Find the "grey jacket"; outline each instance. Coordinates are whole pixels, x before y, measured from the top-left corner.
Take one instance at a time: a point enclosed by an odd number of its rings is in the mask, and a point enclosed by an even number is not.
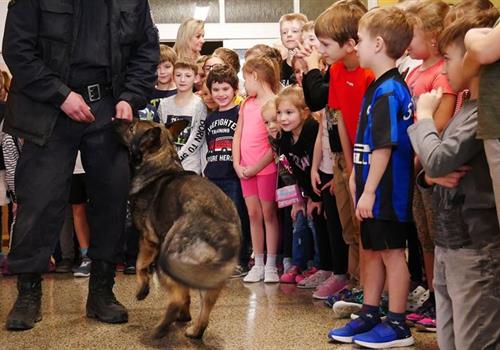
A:
[[[433,120],[423,120],[409,127],[408,133],[416,153],[419,157],[424,169],[417,177],[417,183],[423,191],[433,191],[433,201],[437,214],[435,245],[455,249],[466,247],[471,248],[480,248],[487,244],[500,239],[500,231],[495,206],[492,184],[482,142],[476,138],[477,120],[477,101],[467,101],[463,107],[453,118],[441,136],[436,131]],[[431,187],[427,186],[424,180],[425,174],[431,177],[440,177],[447,174],[466,164],[472,168],[461,180],[456,188],[450,189],[437,185]]]

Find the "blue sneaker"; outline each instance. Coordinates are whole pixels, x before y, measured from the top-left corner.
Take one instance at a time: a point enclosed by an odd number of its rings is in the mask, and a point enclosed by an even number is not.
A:
[[[367,332],[374,328],[375,326],[381,322],[379,317],[371,314],[362,314],[358,319],[352,320],[344,326],[345,327],[330,330],[328,337],[333,340],[344,343],[353,343],[353,336]]]
[[[379,349],[397,347],[405,347],[414,345],[414,339],[412,336],[411,332],[404,322],[395,322],[387,320],[377,325],[372,329],[364,333],[353,336],[351,341],[361,346],[373,349]]]

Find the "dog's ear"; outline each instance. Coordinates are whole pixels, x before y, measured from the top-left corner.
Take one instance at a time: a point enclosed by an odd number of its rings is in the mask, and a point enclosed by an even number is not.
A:
[[[188,121],[184,120],[179,120],[172,123],[168,124],[165,125],[171,134],[174,140],[176,140],[183,129],[184,129],[190,124]]]
[[[142,135],[140,139],[139,148],[143,154],[148,153],[153,153],[160,149],[161,145],[161,127],[154,127],[149,129]]]

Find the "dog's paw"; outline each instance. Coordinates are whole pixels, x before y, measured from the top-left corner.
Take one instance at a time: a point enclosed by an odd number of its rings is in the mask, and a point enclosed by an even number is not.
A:
[[[143,284],[139,289],[136,294],[137,301],[138,300],[144,300],[148,295],[150,291],[150,287],[149,284]]]
[[[185,332],[185,336],[192,339],[200,339],[202,338],[204,333],[204,329],[199,329],[193,325],[189,327],[188,327]]]

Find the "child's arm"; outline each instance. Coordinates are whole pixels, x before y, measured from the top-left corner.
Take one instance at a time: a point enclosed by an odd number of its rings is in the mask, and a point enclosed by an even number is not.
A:
[[[268,150],[262,158],[255,164],[251,166],[244,168],[242,172],[245,177],[247,178],[252,177],[256,175],[270,163],[274,160],[273,150],[270,147]]]
[[[240,164],[241,160],[241,137],[243,125],[243,120],[242,111],[244,103],[242,103],[240,110],[240,115],[238,119],[237,124],[233,138],[232,149],[233,166],[239,178],[246,179],[247,177],[243,173],[243,168]]]
[[[434,114],[434,123],[438,132],[441,133],[450,120],[453,116],[456,108],[456,95],[447,93],[442,95],[441,101],[437,109]]]
[[[353,151],[351,141],[348,134],[345,124],[343,120],[343,115],[338,120],[338,125],[337,123],[338,128],[339,136],[346,164],[348,174],[350,174],[353,168]]]
[[[500,42],[500,25],[498,25],[494,28],[477,28],[469,30],[466,35],[464,40],[467,51],[479,64],[484,65],[494,63],[500,59],[500,45],[497,44]]]
[[[373,207],[375,200],[375,192],[386,169],[390,159],[392,151],[390,147],[375,149],[371,155],[370,168],[363,192],[357,204],[356,211],[356,217],[361,221],[367,218],[373,218]]]
[[[481,150],[482,142],[475,138],[477,123],[477,113],[473,114],[454,130],[453,134],[447,135],[445,139],[441,139],[432,121],[432,116],[434,111],[439,103],[439,99],[441,95],[440,91],[434,91],[421,95],[417,104],[417,112],[418,123],[408,128],[408,133],[413,146],[421,161],[427,176],[431,178],[435,178],[444,176],[454,171],[465,164],[476,154]]]
[[[321,190],[317,186],[321,184],[321,182],[318,171],[322,156],[322,135],[323,119],[325,118],[325,114],[321,112],[321,118],[318,132],[317,134],[313,153],[311,169],[311,183],[313,191],[318,195],[321,195]]]

